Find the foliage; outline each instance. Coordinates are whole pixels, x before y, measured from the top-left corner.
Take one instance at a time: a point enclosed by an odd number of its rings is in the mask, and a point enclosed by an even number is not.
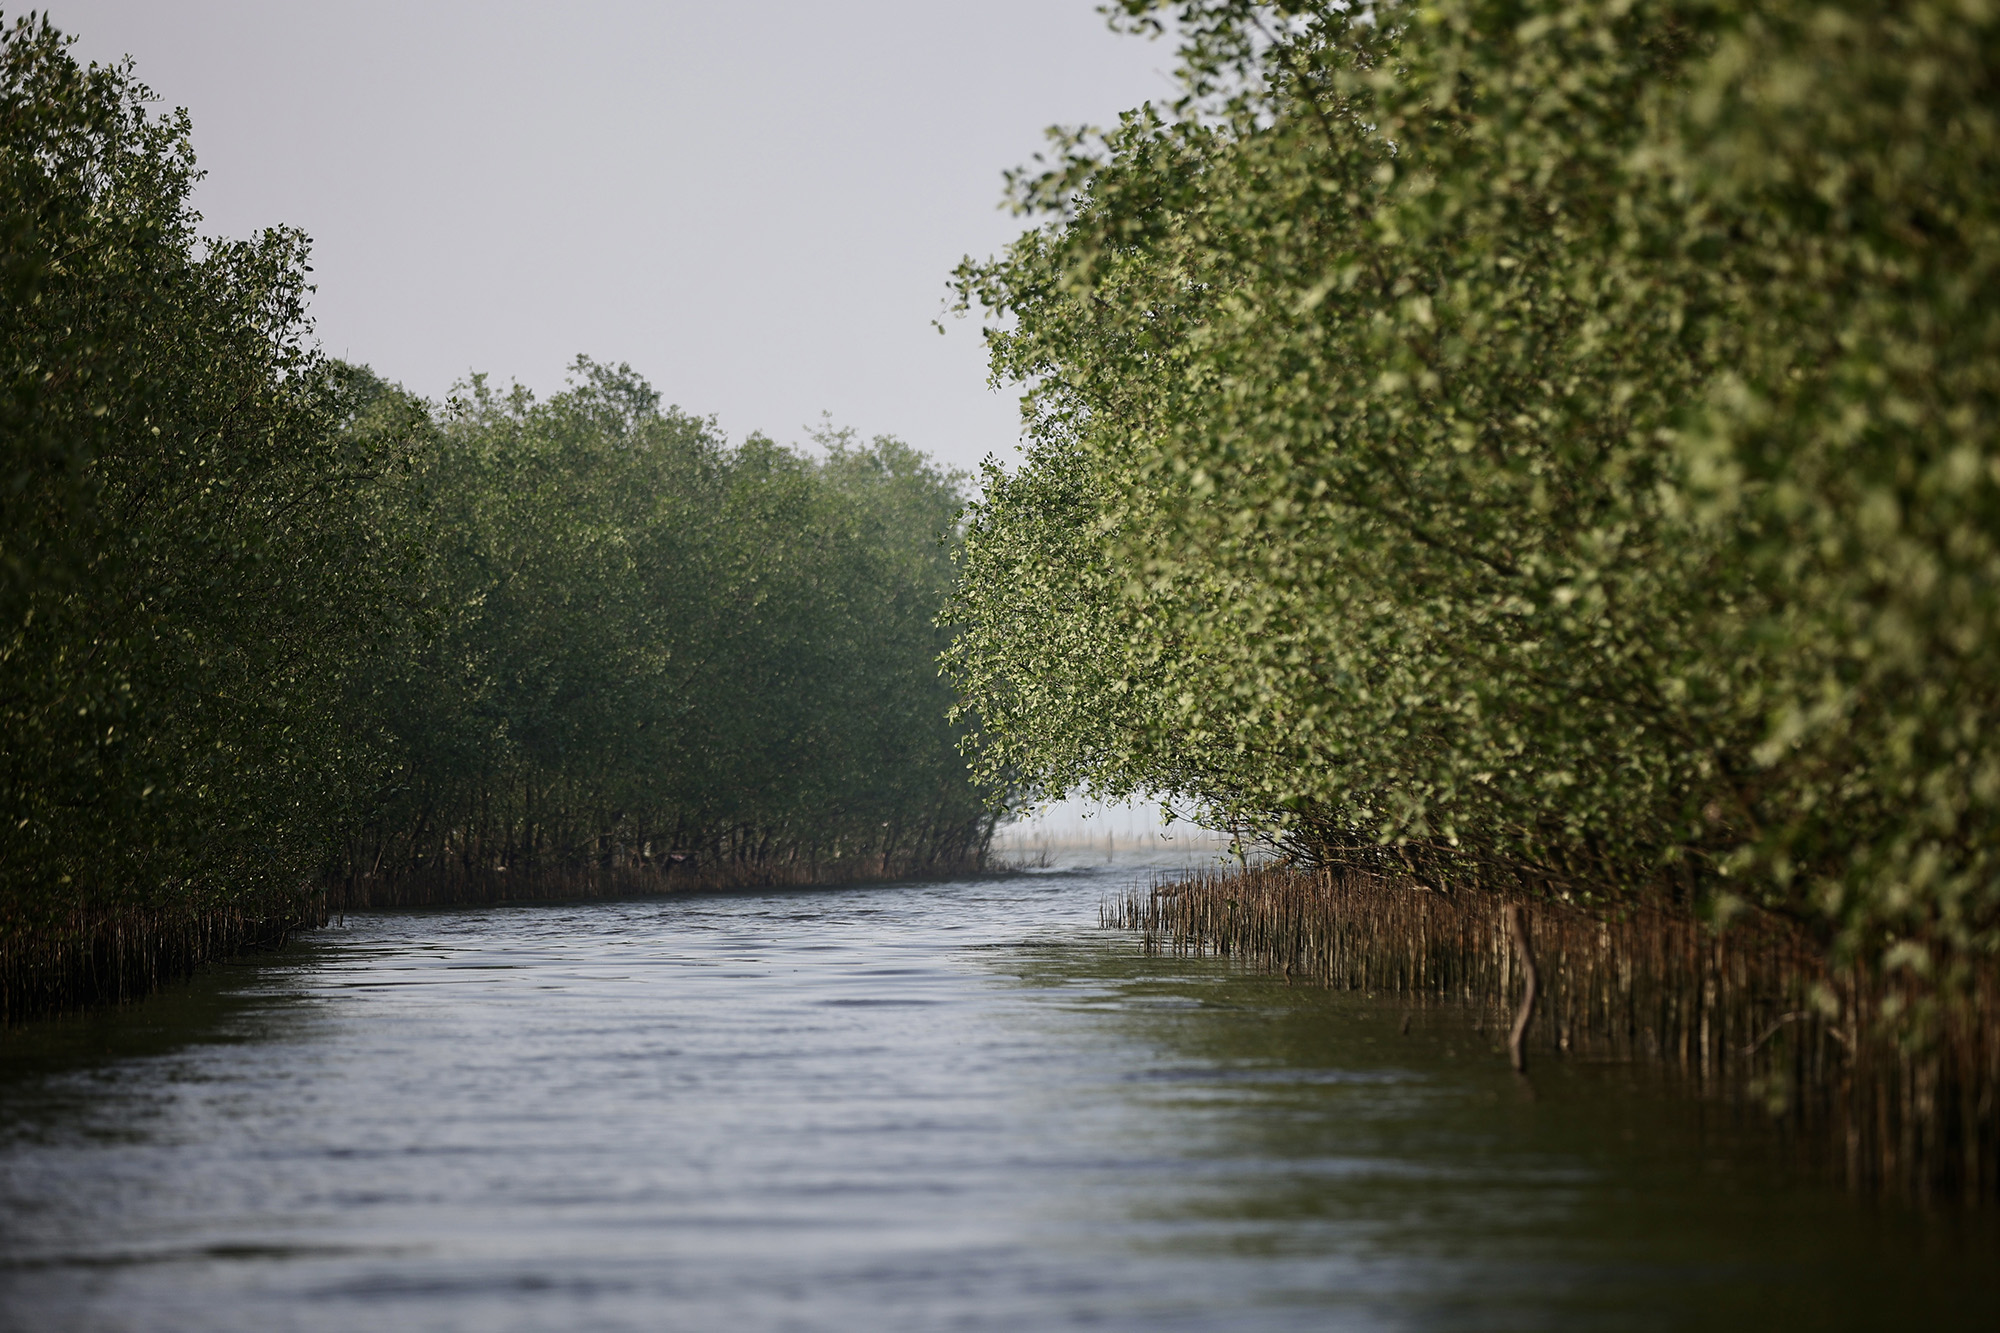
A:
[[[405,557],[391,527],[408,438],[341,431],[341,376],[306,344],[304,237],[278,230],[248,242],[199,242],[187,196],[196,176],[184,115],[155,118],[128,67],[77,67],[47,22],[25,18],[0,33],[0,190],[4,190],[6,322],[0,331],[5,486],[0,496],[0,783],[7,817],[0,831],[0,907],[11,930],[34,929],[98,909],[203,908],[291,894],[317,870],[350,794],[350,752],[337,699],[365,663]]]
[[[818,458],[754,436],[731,448],[711,423],[667,407],[631,370],[578,359],[570,389],[544,402],[475,380],[446,409],[426,472],[438,545],[424,599],[437,618],[377,700],[375,727],[396,757],[352,866],[381,878],[543,877],[594,868],[664,869],[675,854],[752,875],[862,862],[875,871],[964,864],[981,855],[992,824],[957,752],[950,689],[935,669],[943,638],[933,623],[949,589],[959,481],[890,437],[862,447],[847,432],[822,431]]]
[[[1813,923],[1864,955],[1920,970],[2000,944],[1996,838],[2000,485],[1994,77],[1998,18],[1984,4],[1721,4],[1682,0],[1458,0],[1408,7],[1126,0],[1135,25],[1171,9],[1184,51],[1184,100],[1132,113],[1100,141],[1070,137],[1047,170],[1017,179],[1020,204],[1049,219],[996,259],[960,269],[961,297],[998,315],[989,332],[996,378],[1021,382],[1034,449],[1018,476],[990,472],[964,548],[951,667],[979,717],[986,761],[1051,787],[1176,791],[1328,858],[1396,848],[1443,874],[1525,873],[1575,897],[1696,889],[1722,908],[1747,898]]]
[[[668,408],[628,370],[578,361],[575,387],[543,404],[476,383],[441,410],[315,349],[307,316],[307,238],[281,229],[244,242],[200,238],[189,194],[198,177],[185,113],[158,115],[129,65],[79,67],[48,22],[30,16],[0,35],[0,884],[0,1012],[153,978],[162,958],[194,961],[264,919],[295,919],[334,876],[471,880],[529,867],[543,883],[676,850],[729,859],[747,876],[838,862],[877,873],[977,861],[993,823],[958,753],[935,618],[949,589],[960,483],[902,444],[826,431],[813,456],[756,437],[730,447],[712,424]]]

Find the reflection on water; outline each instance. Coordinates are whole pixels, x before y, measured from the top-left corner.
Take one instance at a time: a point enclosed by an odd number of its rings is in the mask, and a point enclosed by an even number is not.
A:
[[[355,917],[281,956],[228,968],[127,1011],[39,1025],[0,1040],[0,1326],[29,1329],[1204,1329],[1987,1327],[2000,1289],[2000,1236],[1991,1223],[1862,1204],[1799,1177],[1761,1127],[1661,1094],[1643,1070],[1543,1061],[1524,1085],[1463,1011],[1288,987],[1207,961],[1150,957],[1093,925],[1097,900],[1133,874],[1131,867],[977,882]]]

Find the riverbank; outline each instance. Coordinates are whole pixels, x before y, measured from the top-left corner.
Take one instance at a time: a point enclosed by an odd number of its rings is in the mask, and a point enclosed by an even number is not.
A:
[[[355,873],[328,886],[328,901],[332,912],[393,908],[465,906],[514,902],[603,900],[724,889],[828,886],[979,874],[988,861],[981,849],[971,855],[955,856],[922,852],[868,853],[821,860],[803,857],[756,859],[715,852],[672,853],[642,859],[621,855],[586,864],[496,866],[471,868],[454,861],[406,874]]]
[[[346,913],[371,910],[491,906],[512,903],[600,901],[751,888],[801,888],[970,876],[983,872],[985,859],[874,854],[821,862],[766,862],[688,855],[639,863],[618,859],[607,865],[530,867],[469,873],[462,866],[404,875],[356,874],[290,895],[219,907],[78,908],[0,924],[0,1027],[101,1005],[130,1003],[191,975],[205,966],[281,946],[301,932],[317,929]]]
[[[1541,992],[1526,1035],[1529,1057],[1652,1063],[1672,1071],[1678,1084],[1702,1097],[1756,1107],[1783,1126],[1826,1169],[1855,1189],[1896,1193],[1934,1202],[2000,1200],[2000,981],[1990,969],[1946,989],[1930,977],[1838,964],[1798,926],[1768,914],[1747,912],[1719,932],[1685,912],[1633,906],[1601,911],[1538,900],[1525,913]],[[1227,956],[1295,983],[1470,1003],[1482,1016],[1482,1028],[1501,1050],[1523,986],[1519,956],[1503,922],[1507,898],[1474,890],[1437,891],[1404,876],[1358,870],[1267,868],[1162,878],[1105,904],[1103,923],[1141,933],[1149,951]]]

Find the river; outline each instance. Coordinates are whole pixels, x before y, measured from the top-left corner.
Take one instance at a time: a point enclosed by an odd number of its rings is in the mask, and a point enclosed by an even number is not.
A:
[[[1212,960],[1161,958],[1096,925],[1097,902],[1141,872],[1129,864],[969,881],[363,915],[125,1008],[0,1033],[0,1327],[25,1330],[1019,1330],[1989,1328],[2000,1303],[2000,1233],[1989,1219],[1861,1201],[1816,1181],[1760,1123],[1670,1095],[1648,1070],[1540,1059],[1523,1084],[1465,1009],[1286,986]]]

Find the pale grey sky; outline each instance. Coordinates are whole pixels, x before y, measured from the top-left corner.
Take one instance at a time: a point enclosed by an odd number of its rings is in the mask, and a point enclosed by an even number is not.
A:
[[[239,236],[278,222],[303,227],[315,240],[315,315],[322,344],[434,398],[474,368],[550,392],[575,353],[634,364],[674,403],[720,419],[734,437],[756,428],[792,441],[824,411],[867,434],[893,433],[959,467],[1012,449],[1018,434],[1014,397],[987,391],[975,321],[931,329],[958,258],[994,251],[1023,225],[998,209],[1002,171],[1031,157],[1049,123],[1110,124],[1120,110],[1172,93],[1170,45],[1109,33],[1092,0],[771,0],[753,5],[704,0],[398,0],[54,0],[45,9],[87,60],[129,55],[165,104],[188,106],[206,179],[197,198],[211,232]]]

